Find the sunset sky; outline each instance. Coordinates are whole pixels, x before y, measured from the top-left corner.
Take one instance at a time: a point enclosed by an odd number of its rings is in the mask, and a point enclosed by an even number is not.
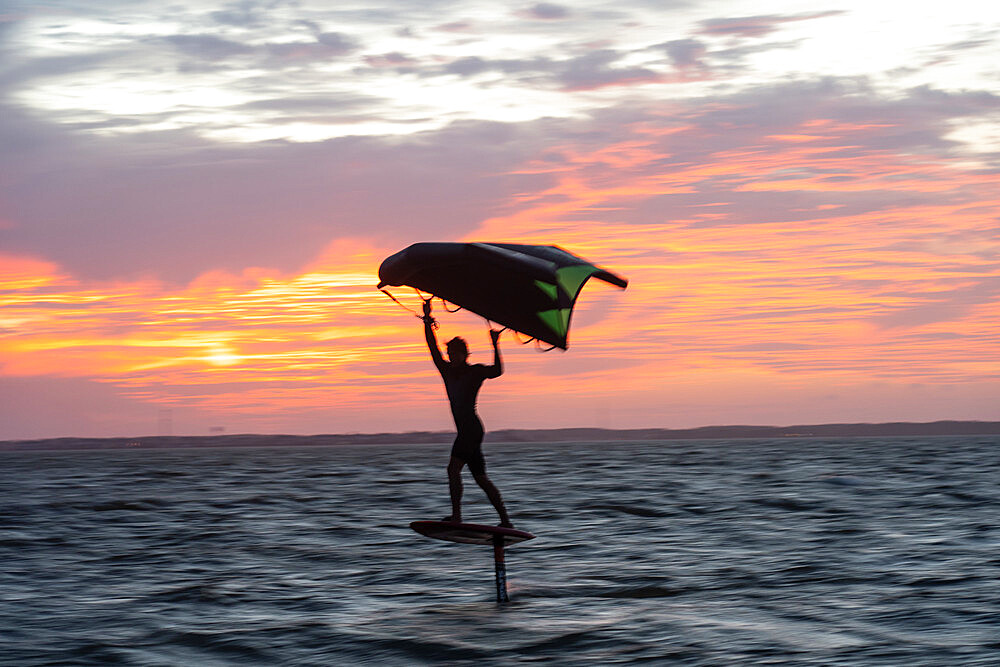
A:
[[[505,376],[485,384],[479,406],[488,429],[587,426],[614,428],[1000,418],[1000,4],[961,0],[944,3],[756,1],[483,2],[426,0],[178,2],[52,0],[0,2],[0,439],[173,434],[380,432],[452,428],[442,385],[425,350],[420,322],[375,289],[380,260],[416,241],[490,241],[556,244],[630,279],[625,292],[595,280],[585,286],[574,316],[569,350],[543,353],[504,334]],[[479,317],[441,314],[440,337],[466,336],[475,361],[489,361],[487,326]],[[416,309],[417,296],[400,288],[397,295]]]

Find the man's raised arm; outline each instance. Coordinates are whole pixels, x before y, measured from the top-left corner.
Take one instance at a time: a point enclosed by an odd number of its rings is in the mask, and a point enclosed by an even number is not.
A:
[[[502,361],[499,348],[498,340],[503,330],[496,330],[490,329],[490,335],[494,350],[494,361],[492,366],[486,368],[488,374],[487,377],[492,378],[499,377],[503,372]]]
[[[431,314],[431,303],[429,299],[423,302],[423,318],[426,342],[435,365],[439,370],[443,368],[445,363],[439,349],[434,331],[434,320]]]

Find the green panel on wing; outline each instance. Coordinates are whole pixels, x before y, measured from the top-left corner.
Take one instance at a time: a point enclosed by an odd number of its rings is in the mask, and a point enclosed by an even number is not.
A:
[[[580,265],[570,266],[559,268],[556,272],[557,279],[565,294],[569,297],[570,301],[574,301],[582,286],[591,275],[599,270],[591,264],[582,264]]]
[[[553,303],[557,303],[558,293],[558,287],[554,284],[538,280],[534,280],[534,284],[549,297]]]

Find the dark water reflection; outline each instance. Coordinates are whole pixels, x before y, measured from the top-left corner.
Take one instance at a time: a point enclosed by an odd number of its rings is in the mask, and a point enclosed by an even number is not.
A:
[[[505,664],[543,660],[559,664],[674,662],[684,664],[1000,665],[1000,438],[962,438],[522,444],[489,446],[490,473],[504,493],[516,524],[540,536],[508,551],[511,605],[493,603],[491,550],[426,540],[407,529],[409,520],[444,516],[449,510],[444,469],[448,446],[374,446],[329,448],[11,453],[0,456],[0,664]],[[496,521],[486,500],[471,483],[467,489],[467,520]]]

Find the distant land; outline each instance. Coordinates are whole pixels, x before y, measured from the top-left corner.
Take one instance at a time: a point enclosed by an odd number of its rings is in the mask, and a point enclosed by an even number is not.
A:
[[[488,432],[486,440],[493,443],[517,443],[575,441],[619,442],[638,441],[842,437],[952,436],[961,435],[1000,435],[1000,422],[970,421],[937,421],[926,423],[896,422],[804,425],[788,426],[710,426],[688,429],[627,429],[623,430],[592,428],[530,429],[507,429]],[[403,444],[450,443],[454,436],[454,431],[416,431],[397,433],[307,435],[277,435],[257,434],[189,436],[163,436],[104,438],[82,438],[70,437],[30,440],[0,441],[0,451],[28,451],[191,448],[228,447],[331,446],[377,444]]]

